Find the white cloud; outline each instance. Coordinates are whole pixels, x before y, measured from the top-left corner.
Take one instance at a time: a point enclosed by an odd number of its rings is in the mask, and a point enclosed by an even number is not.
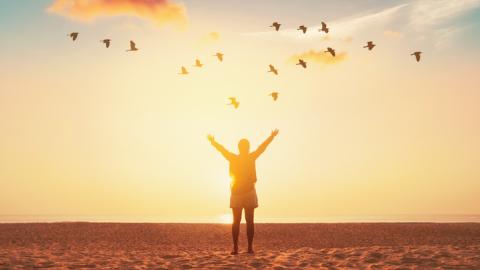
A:
[[[327,40],[339,40],[349,37],[355,36],[360,33],[365,35],[377,33],[381,35],[386,32],[394,32],[399,36],[410,36],[411,39],[419,38],[430,41],[435,49],[446,48],[448,44],[452,44],[452,40],[467,27],[458,24],[453,21],[467,12],[480,7],[480,0],[413,0],[405,3],[401,4],[378,11],[358,15],[341,19],[335,21],[327,22],[331,31]],[[300,41],[309,41],[321,37],[325,37],[324,33],[318,32],[320,24],[310,27],[306,34],[301,34],[294,28],[282,30],[278,33],[274,32],[263,32],[251,33],[247,35],[261,36],[265,35],[269,36],[274,35]]]
[[[467,11],[474,9],[480,6],[480,0],[424,0],[412,2],[411,7],[410,18],[410,23],[412,27],[426,27],[438,25],[461,15]]]

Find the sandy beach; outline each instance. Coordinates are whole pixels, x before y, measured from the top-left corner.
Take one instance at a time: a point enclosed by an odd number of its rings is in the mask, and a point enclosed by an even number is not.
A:
[[[295,224],[256,224],[255,255],[245,254],[245,228],[242,227],[240,241],[240,254],[236,256],[230,255],[230,226],[222,224],[173,224],[89,223],[38,223],[36,224],[0,224],[0,269],[32,268],[82,269],[86,268],[137,269],[184,269],[193,268],[216,269],[244,269],[248,268],[285,269],[313,268],[318,269],[480,269],[480,224],[470,223],[448,224],[421,223]]]

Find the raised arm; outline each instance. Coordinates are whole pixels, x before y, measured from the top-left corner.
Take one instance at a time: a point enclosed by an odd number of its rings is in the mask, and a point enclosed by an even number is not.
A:
[[[252,151],[252,155],[256,158],[257,158],[265,151],[267,147],[273,140],[277,135],[279,131],[280,130],[276,129],[272,131],[270,136],[253,152]]]
[[[210,142],[214,148],[215,147],[227,160],[231,160],[231,159],[234,155],[234,154],[230,152],[223,146],[217,142],[216,143],[215,139],[212,135],[208,135],[207,137]]]

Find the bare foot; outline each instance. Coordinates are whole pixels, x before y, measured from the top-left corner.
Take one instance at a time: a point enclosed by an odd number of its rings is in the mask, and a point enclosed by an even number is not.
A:
[[[255,253],[253,249],[248,249],[248,253],[250,254],[254,254]]]
[[[238,255],[238,251],[235,250],[230,253],[232,255]]]

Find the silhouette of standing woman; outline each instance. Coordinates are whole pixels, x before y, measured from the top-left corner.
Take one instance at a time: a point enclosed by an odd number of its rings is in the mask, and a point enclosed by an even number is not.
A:
[[[250,145],[248,139],[241,139],[238,144],[239,154],[237,155],[227,150],[223,146],[216,142],[212,135],[207,135],[208,139],[211,143],[229,162],[229,171],[232,179],[231,184],[230,208],[232,208],[233,216],[232,230],[233,248],[232,255],[238,254],[238,239],[242,214],[242,209],[245,209],[245,218],[247,225],[248,249],[248,253],[254,253],[253,248],[254,226],[254,209],[258,207],[258,201],[255,186],[257,179],[256,174],[255,161],[264,151],[278,133],[278,128],[270,133],[272,134],[253,152],[250,152]]]

